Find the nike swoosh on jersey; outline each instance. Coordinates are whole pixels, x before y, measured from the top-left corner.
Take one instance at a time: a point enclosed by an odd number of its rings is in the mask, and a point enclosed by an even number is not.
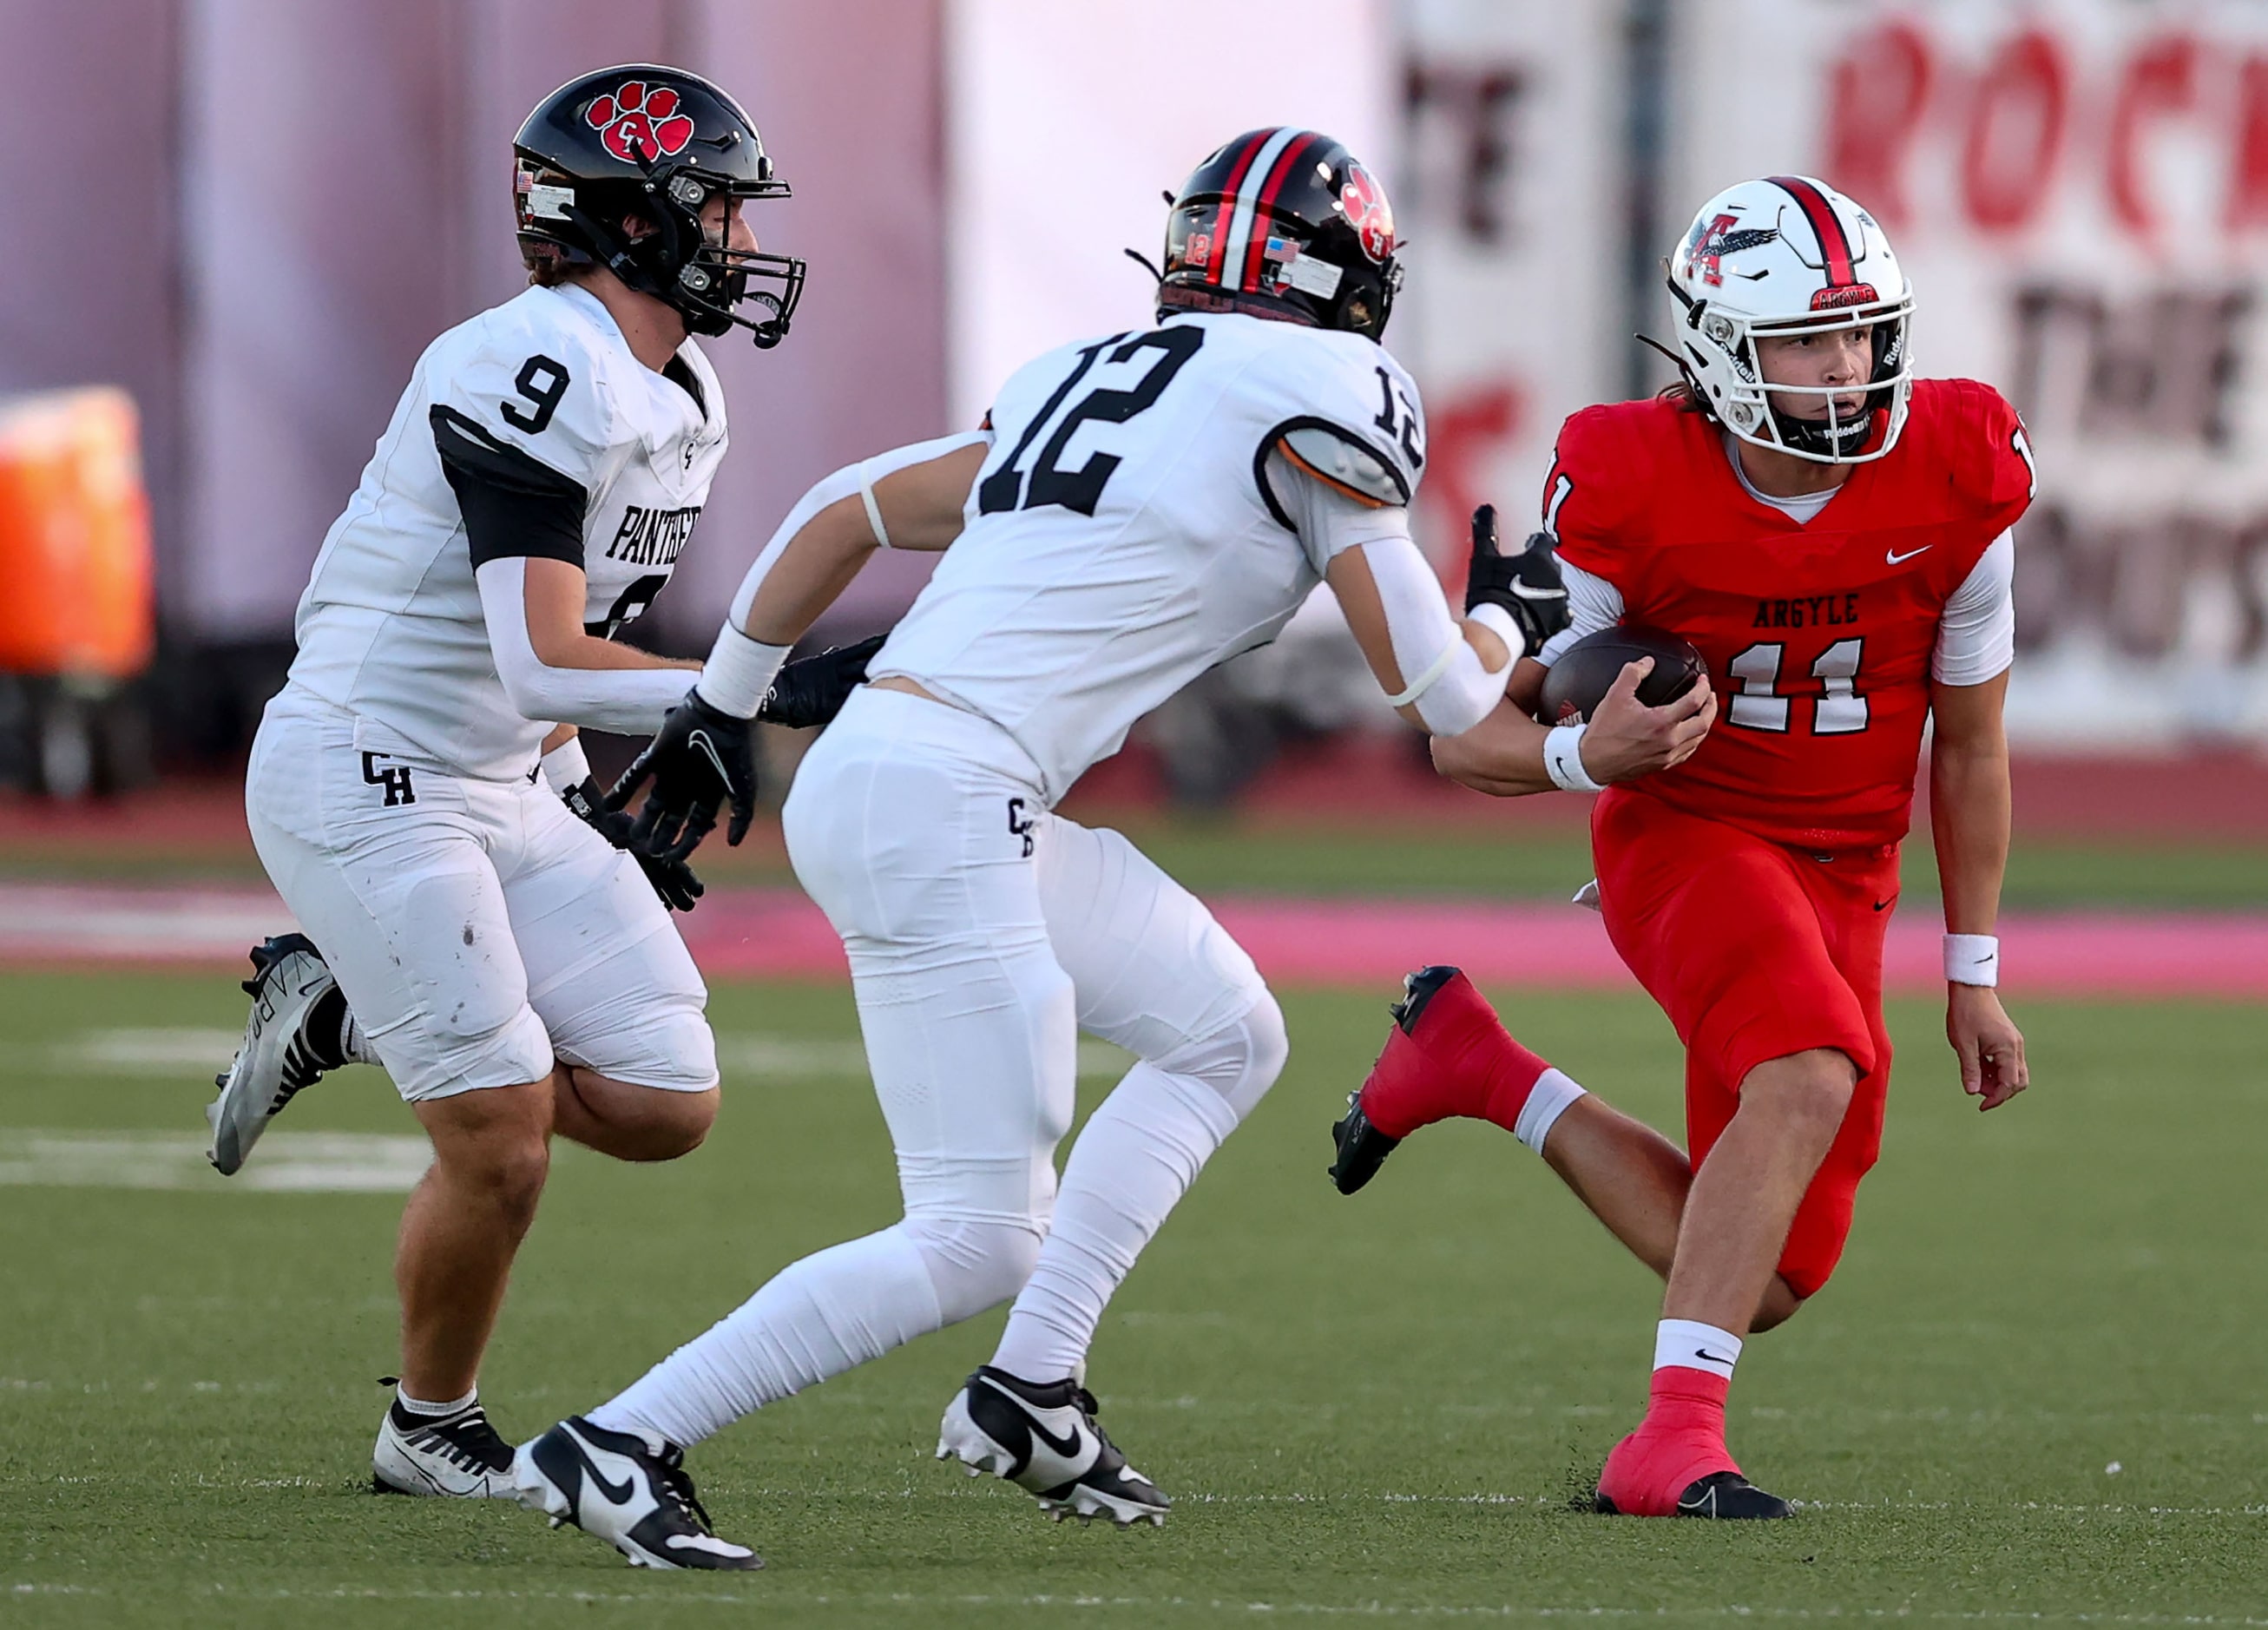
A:
[[[1926,545],[1902,554],[1892,551],[1886,551],[1886,559],[1889,564],[1895,565],[1917,557],[1921,553],[1926,552],[1934,546]]]

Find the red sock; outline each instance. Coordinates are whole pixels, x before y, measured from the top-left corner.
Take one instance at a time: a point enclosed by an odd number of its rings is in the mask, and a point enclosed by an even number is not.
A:
[[[1423,1009],[1412,1036],[1396,1025],[1363,1088],[1361,1107],[1372,1124],[1389,1137],[1401,1138],[1436,1121],[1454,1117],[1482,1117],[1512,1132],[1537,1080],[1550,1066],[1510,1035],[1492,1008],[1461,971],[1437,990]]]

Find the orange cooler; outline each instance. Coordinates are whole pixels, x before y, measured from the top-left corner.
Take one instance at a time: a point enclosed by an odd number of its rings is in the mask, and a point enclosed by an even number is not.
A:
[[[0,671],[34,675],[127,677],[143,669],[151,655],[154,628],[152,568],[148,506],[140,471],[137,417],[131,400],[123,390],[99,387],[0,399]]]

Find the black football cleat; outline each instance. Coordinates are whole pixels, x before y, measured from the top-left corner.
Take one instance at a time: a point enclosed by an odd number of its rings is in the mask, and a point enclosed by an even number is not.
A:
[[[1058,1522],[1075,1516],[1085,1524],[1100,1516],[1123,1530],[1142,1522],[1162,1527],[1172,1501],[1126,1461],[1097,1421],[1097,1404],[1076,1377],[1045,1384],[1033,1383],[988,1365],[975,1372],[949,1405],[941,1422],[937,1459],[960,1459],[972,1477],[986,1472],[1016,1484],[1035,1497],[1043,1513]]]
[[[1774,1520],[1791,1517],[1794,1511],[1790,1502],[1754,1486],[1737,1471],[1719,1471],[1697,1479],[1689,1486],[1679,1497],[1676,1516],[1716,1520]],[[1594,1508],[1602,1515],[1619,1515],[1618,1509],[1607,1496],[1595,1495]]]
[[[1350,1095],[1348,1114],[1332,1126],[1336,1160],[1328,1170],[1340,1193],[1351,1196],[1369,1181],[1402,1140],[1381,1132],[1370,1122],[1362,1107],[1362,1088]],[[1430,1000],[1461,970],[1451,965],[1432,965],[1405,977],[1404,996],[1388,1007],[1402,1038],[1410,1038]],[[1391,1035],[1371,1076],[1389,1066],[1389,1057],[1409,1043]]]

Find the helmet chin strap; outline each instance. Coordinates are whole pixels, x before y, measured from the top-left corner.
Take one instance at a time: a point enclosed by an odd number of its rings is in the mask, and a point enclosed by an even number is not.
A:
[[[1870,405],[1851,417],[1805,419],[1784,412],[1776,407],[1768,408],[1782,446],[1793,451],[1826,457],[1840,457],[1863,446],[1871,431],[1875,409]]]

